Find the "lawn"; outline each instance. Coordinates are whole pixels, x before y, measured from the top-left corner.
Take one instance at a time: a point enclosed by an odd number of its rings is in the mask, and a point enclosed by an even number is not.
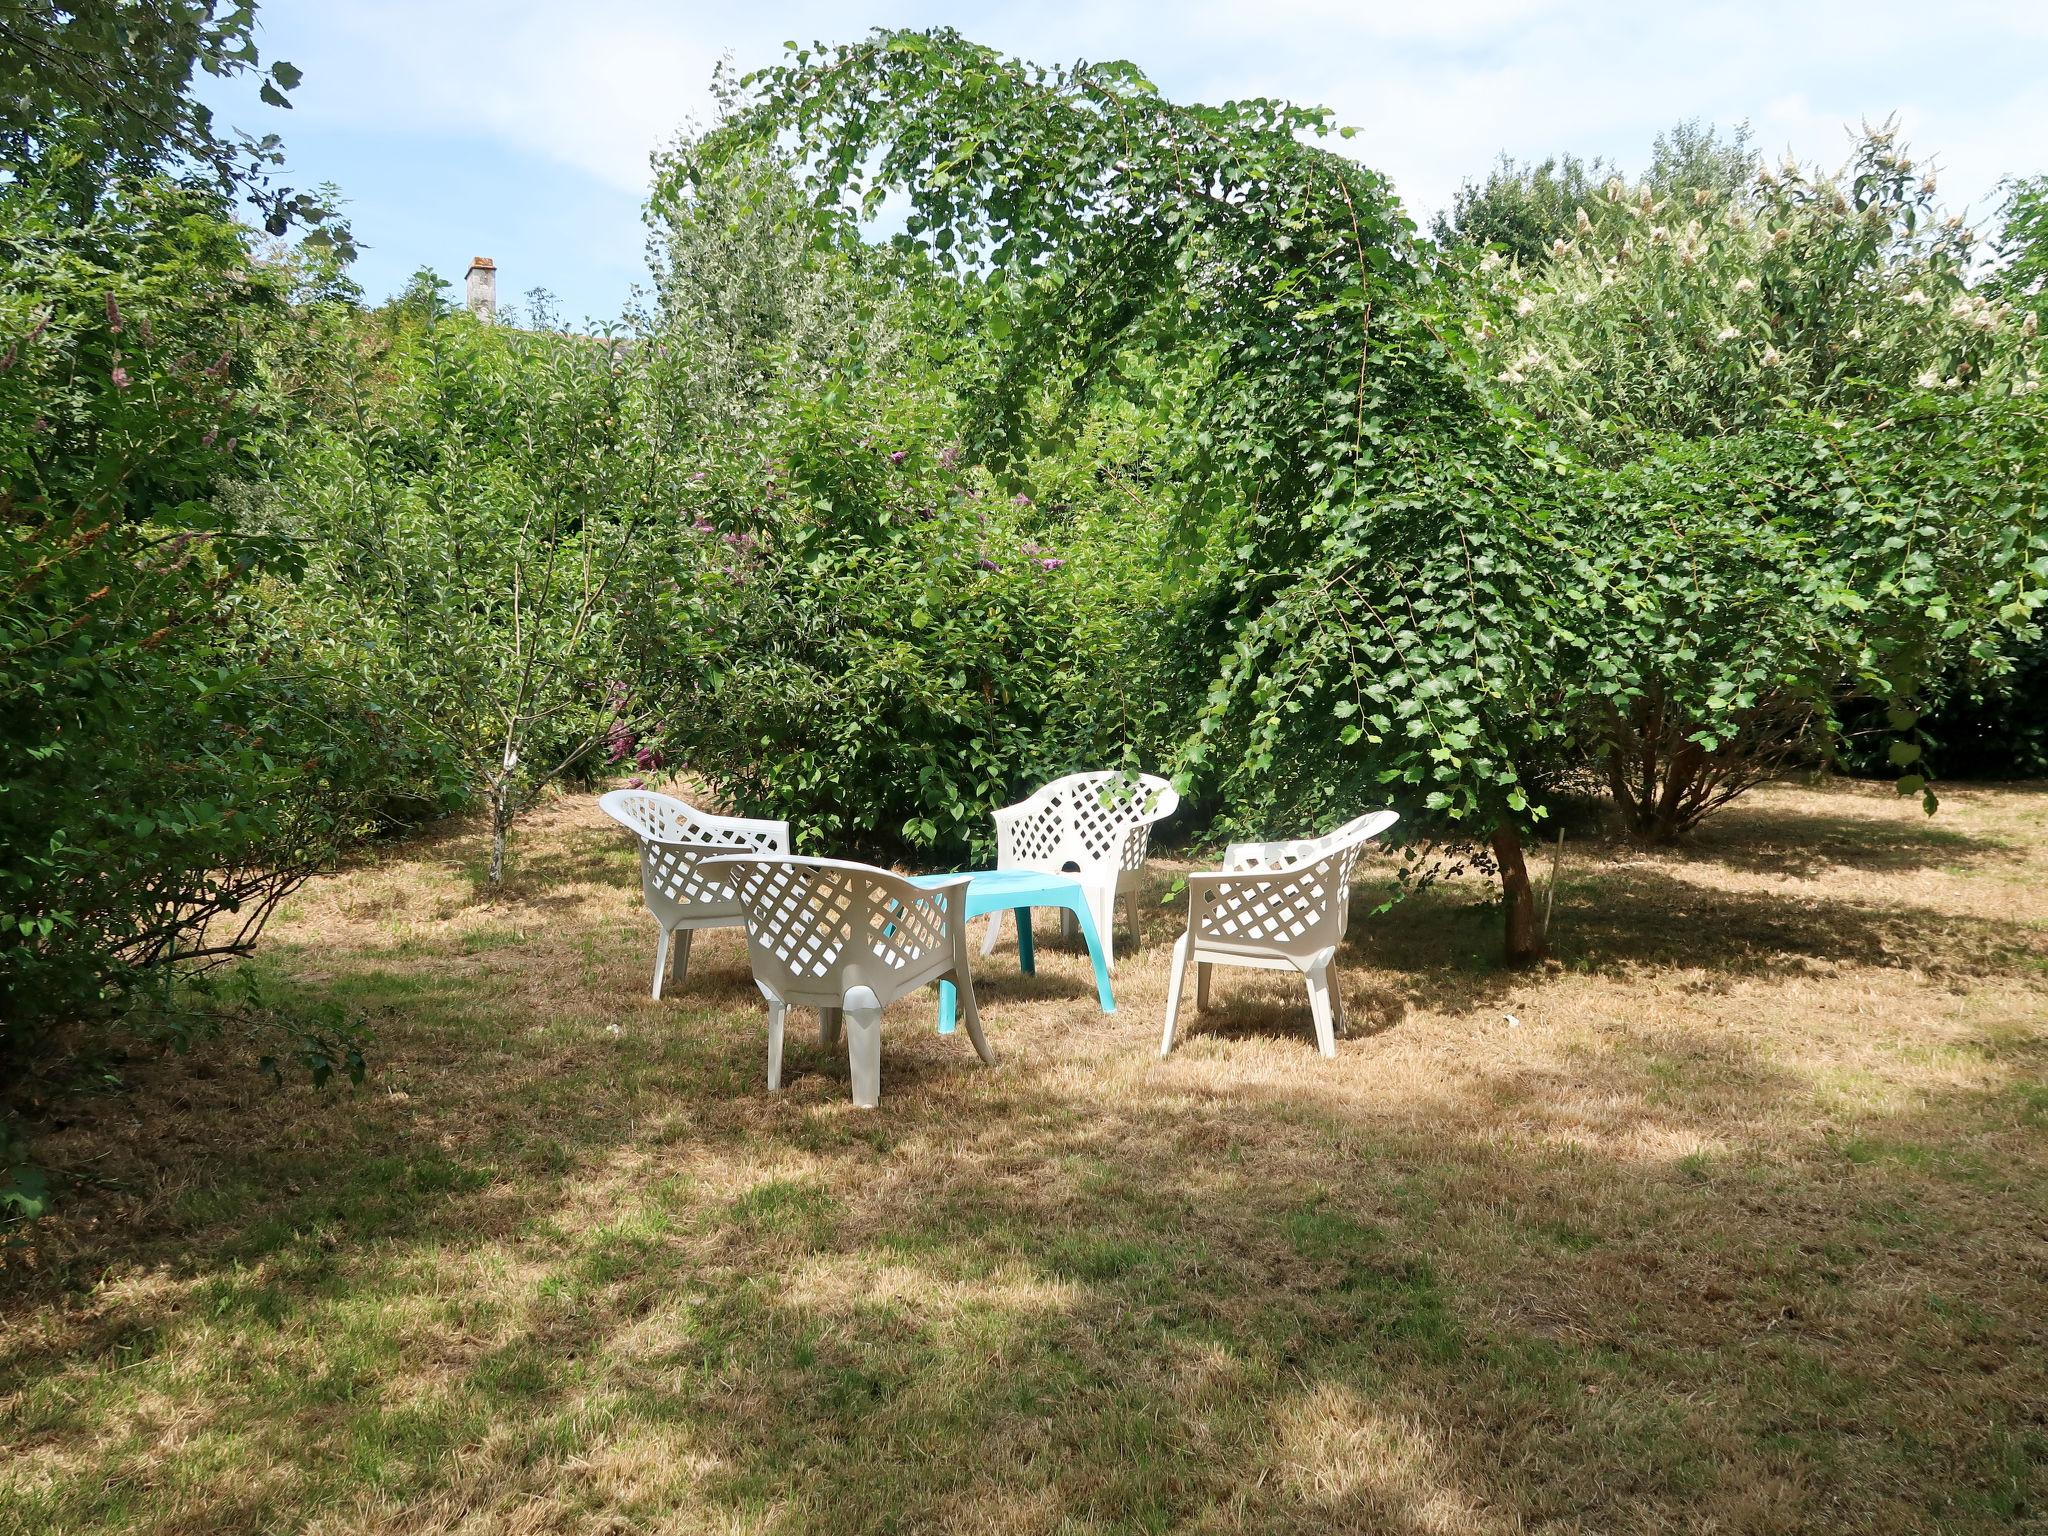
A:
[[[784,1093],[763,1090],[763,1018],[737,932],[700,935],[689,981],[659,1005],[644,996],[653,943],[627,847],[581,796],[536,814],[503,897],[479,896],[475,829],[447,827],[309,887],[275,928],[250,994],[288,1013],[335,1003],[366,1019],[373,1073],[364,1089],[269,1086],[244,1029],[122,1066],[123,1087],[65,1101],[40,1149],[83,1181],[0,1273],[0,1532],[247,1532],[1994,1531],[2048,1528],[2048,789],[1955,788],[1933,820],[1880,787],[1780,785],[1726,812],[1684,855],[1579,843],[1559,889],[1550,971],[1503,973],[1479,885],[1455,881],[1373,917],[1390,866],[1364,865],[1343,978],[1352,1031],[1334,1063],[1315,1056],[1304,998],[1280,979],[1227,970],[1169,1062],[1155,1057],[1175,908],[1156,906],[1103,1019],[1080,952],[1044,939],[1038,976],[1020,979],[1009,940],[979,973],[998,1070],[931,1030],[929,1002],[890,1011],[878,1112],[851,1109],[845,1068],[795,1019]]]

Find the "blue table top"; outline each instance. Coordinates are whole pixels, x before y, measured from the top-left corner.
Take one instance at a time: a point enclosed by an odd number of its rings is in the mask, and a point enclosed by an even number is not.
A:
[[[977,894],[999,892],[1016,896],[1036,890],[1064,895],[1079,892],[1078,882],[1072,875],[1024,869],[964,871],[949,874],[931,874],[910,877],[915,885],[929,886],[966,877],[979,889]]]

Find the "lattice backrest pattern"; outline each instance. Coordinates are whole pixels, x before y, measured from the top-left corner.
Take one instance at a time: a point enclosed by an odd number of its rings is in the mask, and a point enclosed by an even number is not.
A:
[[[802,984],[821,982],[842,970],[856,970],[870,975],[909,971],[954,954],[954,937],[949,919],[949,892],[927,891],[888,871],[841,861],[725,857],[711,871],[726,878],[745,915],[758,974],[764,966],[775,974],[766,979]]]
[[[1336,902],[1342,895],[1352,857],[1340,853],[1290,871],[1262,875],[1255,873],[1202,885],[1196,894],[1195,913],[1197,938],[1227,943],[1290,949],[1311,939],[1326,924]]]
[[[712,843],[674,842],[648,838],[641,842],[643,890],[650,907],[689,908],[719,906],[737,909],[726,870],[715,868],[707,871],[701,868],[705,861],[730,856],[731,846]]]
[[[1282,868],[1250,868],[1195,882],[1194,917],[1197,938],[1238,945],[1268,946],[1283,951],[1304,951],[1340,940],[1347,923],[1350,879],[1367,842],[1392,822],[1391,812],[1359,818],[1323,839],[1303,841],[1328,845]]]
[[[1022,812],[1008,830],[1008,851],[1021,862],[1058,869],[1069,861],[1083,868],[1106,865],[1132,871],[1142,866],[1148,850],[1150,825],[1173,812],[1179,799],[1171,784],[1155,776],[1108,771],[1069,775],[1045,787],[1019,808]]]
[[[678,798],[652,791],[620,789],[600,797],[600,808],[643,838],[672,843],[719,845],[737,851],[786,851],[787,834],[781,823],[720,815],[699,810]]]

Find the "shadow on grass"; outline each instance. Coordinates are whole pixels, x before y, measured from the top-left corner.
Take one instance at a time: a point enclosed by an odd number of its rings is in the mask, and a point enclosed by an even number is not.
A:
[[[1553,933],[1553,947],[1566,962],[1620,972],[1639,967],[1705,971],[1710,977],[1747,978],[1800,974],[1821,966],[1905,967],[1959,982],[2016,972],[2048,952],[2048,937],[2026,922],[1998,920],[1921,905],[1722,887],[1686,877],[1685,866],[1647,862],[1616,867],[1565,884]]]
[[[571,1529],[624,1508],[778,1529],[1168,1529],[1222,1516],[1256,1529],[1497,1530],[1571,1517],[1601,1526],[1741,1513],[1745,1486],[1767,1486],[1786,1527],[1909,1530],[1935,1496],[1953,1530],[1991,1530],[2033,1506],[2048,1470],[2025,1404],[2045,1377],[2020,1238],[1967,1228],[1984,1201],[2039,1202],[2038,1165],[1956,1148],[2011,1118],[2014,1089],[1935,1096],[1909,1114],[1870,1117],[1853,1139],[1796,1138],[1765,1186],[1746,1167],[1598,1156],[1530,1130],[1516,1143],[1406,1120],[1316,1079],[1177,1105],[1135,1096],[1086,1104],[974,1066],[965,1052],[892,1052],[886,1113],[863,1116],[796,1086],[824,1063],[815,1047],[793,1049],[793,1088],[777,1102],[757,1088],[752,1021],[722,1027],[707,1047],[497,1083],[501,1112],[457,1151],[374,1097],[341,1106],[323,1148],[290,1116],[257,1116],[250,1138],[168,1150],[172,1183],[221,1191],[214,1206],[178,1204],[111,1245],[159,1284],[109,1296],[84,1271],[30,1285],[11,1302],[70,1312],[0,1350],[11,1449],[99,1447],[16,1506],[51,1531],[140,1518],[181,1462],[214,1530],[265,1530],[339,1505],[389,1513],[445,1498],[486,1529]],[[1626,1058],[1574,1064],[1582,1094],[1623,1096],[1703,1043],[1673,1030]],[[1789,1074],[1749,1056],[1724,1067],[1718,1091],[1757,1104],[1799,1093]],[[180,1451],[131,1418],[128,1390],[177,1404]],[[298,1476],[255,1483],[199,1452],[227,1445]],[[1927,1298],[1901,1316],[1880,1294],[1905,1282]],[[631,1149],[644,1172],[621,1185],[616,1160]],[[673,1125],[649,1123],[662,1101],[687,1106]],[[744,1166],[736,1185],[709,1180],[711,1164]],[[1885,1338],[1851,1342],[1881,1315]]]
[[[2006,838],[1965,830],[1938,817],[1914,822],[1823,814],[1774,806],[1739,804],[1705,823],[1689,842],[1687,852],[1748,872],[1809,878],[1837,869],[1891,874],[1924,869],[1967,869],[1991,864],[2024,862],[2025,851]]]

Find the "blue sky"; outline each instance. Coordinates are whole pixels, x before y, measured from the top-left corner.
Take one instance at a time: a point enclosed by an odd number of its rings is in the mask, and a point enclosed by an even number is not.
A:
[[[845,41],[875,26],[951,24],[974,38],[1043,62],[1129,57],[1176,99],[1274,95],[1330,105],[1362,131],[1339,147],[1387,173],[1422,220],[1503,149],[1526,159],[1565,149],[1640,166],[1654,134],[1683,118],[1750,122],[1767,152],[1838,164],[1856,121],[1898,114],[1911,144],[1941,167],[1944,197],[1983,214],[2002,174],[2048,171],[2048,0],[1726,0],[1651,4],[1620,0],[1266,0],[1262,3],[938,5],[706,4],[625,0],[264,0],[259,16],[266,59],[287,58],[306,74],[289,114],[259,107],[251,94],[220,100],[230,122],[284,135],[298,184],[330,180],[341,186],[365,251],[355,275],[377,300],[427,264],[458,285],[472,254],[495,258],[503,301],[545,286],[570,320],[615,316],[645,271],[640,211],[650,151],[709,107],[709,74],[722,54],[746,68],[773,61],[784,39]]]

